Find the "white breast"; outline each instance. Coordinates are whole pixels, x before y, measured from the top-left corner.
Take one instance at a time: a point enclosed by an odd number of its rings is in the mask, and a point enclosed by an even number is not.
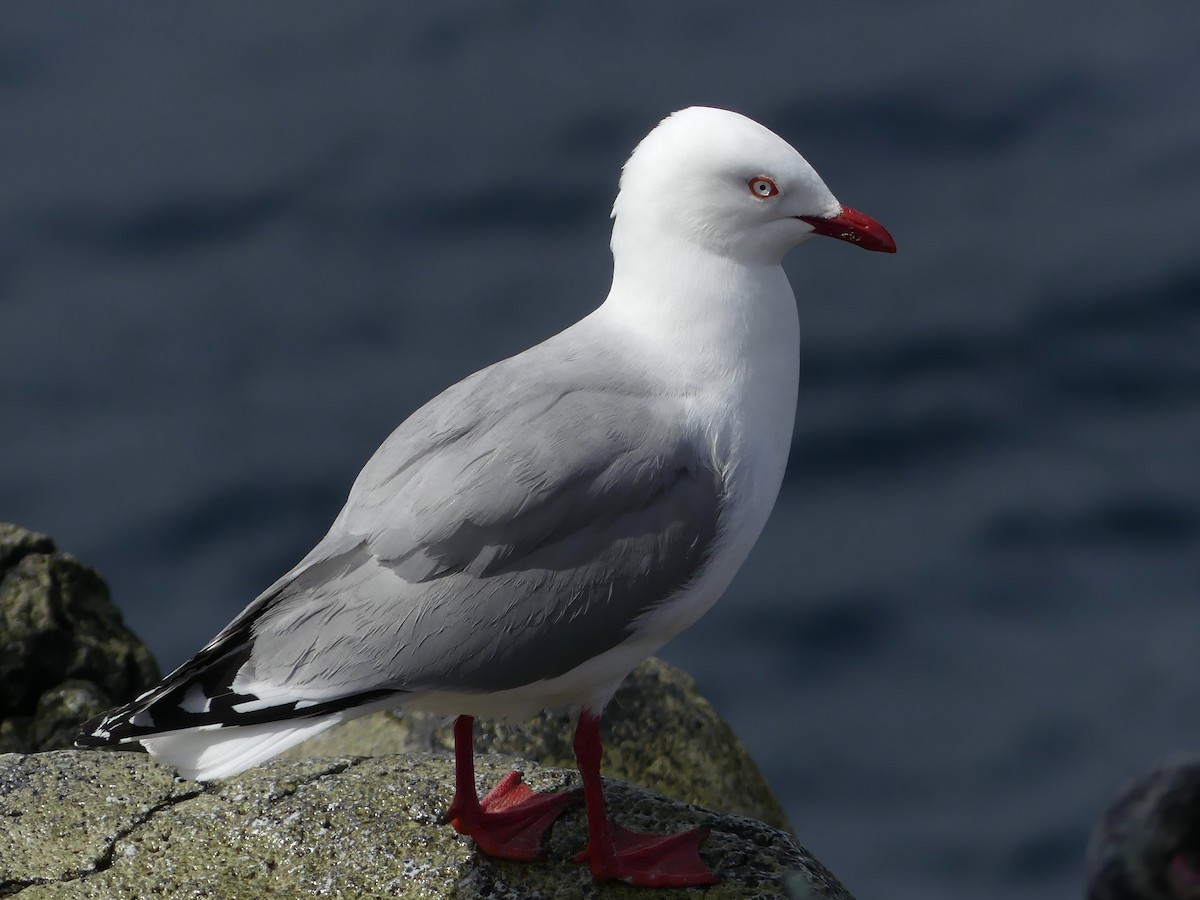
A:
[[[799,326],[794,297],[781,268],[754,270],[749,290],[754,302],[740,304],[746,315],[726,323],[730,340],[709,342],[710,365],[726,377],[712,377],[692,400],[696,427],[708,429],[714,459],[722,466],[727,491],[718,540],[706,569],[688,591],[643,619],[642,627],[660,637],[662,644],[693,623],[717,601],[741,567],[765,525],[781,487],[791,443],[797,399],[799,368]]]
[[[794,295],[779,266],[749,268],[721,263],[705,271],[692,267],[692,277],[664,286],[650,309],[635,296],[623,294],[618,279],[607,304],[578,326],[620,333],[619,340],[639,345],[634,355],[650,362],[657,382],[664,382],[688,406],[696,440],[702,442],[725,479],[726,493],[719,532],[707,565],[691,584],[635,623],[635,633],[625,642],[558,677],[516,689],[484,695],[425,694],[406,704],[449,714],[467,713],[496,718],[522,719],[542,709],[580,706],[600,711],[629,671],[700,617],[718,600],[742,565],[766,523],[782,482],[793,430],[799,370],[799,328]]]

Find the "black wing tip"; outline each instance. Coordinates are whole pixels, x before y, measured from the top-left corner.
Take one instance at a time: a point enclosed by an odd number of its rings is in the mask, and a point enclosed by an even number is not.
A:
[[[78,749],[95,749],[107,747],[114,745],[115,741],[109,738],[99,737],[92,733],[82,731],[74,737],[73,746]]]
[[[220,698],[221,702],[204,713],[192,713],[183,710],[173,703],[157,702],[144,707],[134,703],[96,716],[84,722],[74,739],[74,746],[81,749],[110,748],[161,734],[205,728],[221,728],[253,725],[322,716],[374,702],[389,696],[397,696],[405,692],[383,688],[349,695],[309,705],[302,705],[302,701],[294,701],[243,713],[233,709],[234,702],[258,699],[252,695],[227,695]],[[147,722],[134,721],[143,713],[149,713]]]
[[[127,736],[123,733],[128,723],[121,721],[121,713],[127,708],[121,708],[96,715],[83,723],[74,739],[74,746],[83,749],[103,747],[119,743]]]

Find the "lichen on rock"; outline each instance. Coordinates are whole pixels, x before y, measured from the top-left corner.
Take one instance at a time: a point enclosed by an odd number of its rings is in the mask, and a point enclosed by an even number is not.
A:
[[[648,900],[699,895],[693,891],[634,888],[614,883],[594,885],[587,867],[571,861],[587,841],[583,806],[570,810],[550,831],[543,862],[517,863],[488,858],[440,819],[453,791],[453,760],[447,755],[415,752],[382,757],[278,759],[230,779],[203,785],[183,780],[142,754],[63,751],[41,754],[0,756],[0,881],[0,895],[19,893],[22,898],[264,897],[515,898],[603,897]],[[792,836],[750,818],[716,813],[674,801],[619,781],[605,780],[613,817],[626,827],[665,833],[707,824],[712,830],[700,854],[722,880],[702,893],[706,900],[785,897],[785,883],[800,882],[812,900],[853,900],[848,893]],[[558,790],[573,784],[573,772],[524,763],[525,778],[538,790]],[[491,784],[513,766],[512,757],[486,753],[476,763],[480,784]]]
[[[143,691],[159,679],[158,667],[148,649],[124,624],[101,577],[68,554],[57,551],[50,537],[0,522],[0,752],[27,752],[68,746],[80,722]]]
[[[0,895],[27,898],[261,897],[516,898],[600,897],[648,900],[698,895],[694,890],[655,890],[597,883],[572,857],[586,845],[586,821],[581,803],[550,829],[543,862],[515,863],[488,858],[441,820],[454,789],[452,739],[445,722],[435,716],[378,714],[342,726],[234,778],[207,784],[185,781],[144,754],[81,751],[27,752],[69,746],[78,725],[92,714],[129,699],[158,680],[157,667],[145,646],[124,625],[100,577],[38,534],[0,524]],[[631,674],[606,713],[604,770],[610,814],[625,827],[668,834],[706,824],[712,831],[700,853],[722,882],[703,891],[705,899],[786,897],[814,900],[852,900],[841,884],[790,835],[784,815],[745,748],[683,672],[651,659]],[[563,790],[578,785],[571,750],[571,722],[564,716],[541,716],[522,727],[482,723],[477,735],[477,781],[483,790],[517,767],[536,790]]]

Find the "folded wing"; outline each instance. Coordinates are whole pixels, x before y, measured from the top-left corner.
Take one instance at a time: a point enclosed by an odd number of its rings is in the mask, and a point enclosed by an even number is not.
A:
[[[241,726],[271,732],[271,723],[346,718],[345,713],[401,702],[407,694],[425,691],[481,692],[515,688],[563,674],[636,634],[642,616],[668,600],[700,572],[717,536],[723,499],[723,481],[701,435],[694,433],[681,410],[687,406],[613,384],[597,385],[525,363],[520,380],[512,379],[511,360],[481,371],[433,400],[397,429],[364,468],[331,531],[300,564],[250,605],[202,651],[135,702],[86,724],[80,744],[115,743],[173,732]]]

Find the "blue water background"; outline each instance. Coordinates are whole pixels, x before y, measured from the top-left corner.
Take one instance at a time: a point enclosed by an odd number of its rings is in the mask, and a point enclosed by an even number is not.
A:
[[[843,201],[884,221],[901,246],[894,258],[814,240],[787,259],[804,329],[801,391],[791,466],[772,522],[728,596],[664,654],[693,673],[760,762],[803,839],[862,900],[1044,899],[1081,896],[1081,852],[1089,824],[1122,782],[1174,750],[1200,750],[1200,18],[1192,2],[863,3],[394,3],[8,4],[0,21],[0,518],[42,530],[106,575],[128,619],[168,668],[180,662],[322,536],[362,463],[399,420],[446,384],[557,331],[601,301],[608,285],[607,217],[620,164],[641,135],[669,110],[696,103],[734,107],[769,125],[800,148]]]

